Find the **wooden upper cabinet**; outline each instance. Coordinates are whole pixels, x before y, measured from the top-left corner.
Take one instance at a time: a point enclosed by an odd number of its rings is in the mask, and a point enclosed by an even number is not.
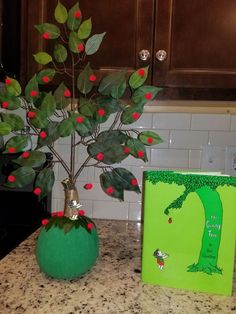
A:
[[[148,64],[152,58],[151,54],[149,61],[141,61],[139,57],[139,53],[142,49],[146,49],[152,52],[153,48],[153,33],[155,0],[91,0],[80,0],[79,4],[82,14],[84,20],[91,17],[93,26],[92,34],[107,32],[97,53],[87,58],[92,68],[97,71],[98,76],[115,71],[126,70],[130,71]],[[40,0],[34,1],[30,0],[22,1],[22,61],[21,74],[23,81],[31,78],[34,73],[41,68],[33,59],[32,55],[39,51],[43,51],[50,52],[52,49],[53,41],[42,39],[38,32],[34,27],[35,24],[39,24],[45,22],[55,23],[54,16],[54,10],[57,4],[58,0]],[[70,8],[77,2],[73,0],[63,0],[60,2],[68,8]]]
[[[225,1],[219,0],[157,0],[156,9],[155,41],[153,55],[155,55],[153,59],[153,83],[159,85],[169,87],[220,88],[236,88],[236,0],[230,0]],[[164,60],[157,60],[156,54],[159,50],[159,58],[164,58]],[[164,51],[166,52],[166,59]]]
[[[236,0],[230,0],[225,1],[219,0],[118,0],[80,0],[79,5],[82,12],[83,20],[92,18],[93,27],[92,34],[106,33],[98,52],[91,56],[87,57],[86,62],[89,61],[98,78],[110,72],[125,70],[130,71],[150,64],[148,83],[168,88],[164,91],[171,89],[179,94],[180,88],[217,90],[236,89]],[[39,51],[52,52],[54,41],[43,39],[33,25],[48,22],[54,23],[54,10],[59,0],[22,0],[21,76],[22,81],[26,82],[40,67],[34,60],[32,55]],[[60,0],[67,8],[71,8],[77,1],[74,0]],[[150,55],[146,61],[141,59],[139,55],[140,51],[148,51]],[[66,70],[70,71],[70,63],[68,62]]]

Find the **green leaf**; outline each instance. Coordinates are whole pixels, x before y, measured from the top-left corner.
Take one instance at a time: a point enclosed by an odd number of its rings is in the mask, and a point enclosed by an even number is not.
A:
[[[135,92],[132,97],[132,100],[136,103],[147,103],[147,102],[152,100],[156,97],[157,93],[161,90],[161,88],[154,86],[149,86],[145,85],[138,88]]]
[[[58,3],[56,7],[54,12],[54,16],[57,22],[62,24],[65,23],[68,17],[68,15],[66,7],[61,4],[59,0]]]
[[[93,84],[89,79],[90,75],[94,73],[93,72],[89,64],[90,63],[88,63],[83,70],[79,75],[77,81],[77,87],[82,94],[86,94],[90,92],[93,86]]]
[[[77,33],[75,32],[71,32],[69,36],[69,48],[72,52],[77,53],[79,53],[78,46],[81,42],[82,43],[81,39],[79,38]]]
[[[54,77],[56,72],[55,71],[54,69],[43,69],[45,70],[41,70],[37,75],[37,78],[38,84],[45,84],[53,80]],[[44,80],[47,80],[48,78],[48,82]]]
[[[12,96],[8,94],[0,94],[0,102],[3,107],[3,104],[7,105],[6,109],[10,110],[14,110],[20,108],[21,104],[20,98],[15,96]]]
[[[101,82],[100,83],[98,91],[102,94],[105,95],[109,95],[116,99],[120,98],[124,94],[126,87],[126,83],[125,74],[121,72],[116,72],[118,73],[113,73],[103,78]]]
[[[137,193],[141,193],[138,183],[134,175],[131,172],[124,168],[116,168],[112,170],[112,175],[113,173],[116,182],[125,190],[130,191],[134,191]],[[135,183],[137,182],[137,184]]]
[[[90,156],[96,159],[97,154],[102,152],[104,155],[104,159],[101,161],[106,164],[112,164],[121,162],[121,161],[127,157],[127,154],[125,154],[122,143],[123,144],[127,137],[126,135],[119,131],[115,130],[111,131],[105,131],[99,134],[98,139],[97,137],[97,142],[93,143],[88,146],[88,152]]]
[[[25,94],[26,98],[29,102],[33,102],[33,103],[38,99],[39,95],[39,91],[38,82],[36,74],[35,74],[27,84],[25,88]]]
[[[110,113],[113,113],[121,111],[121,106],[119,101],[118,100],[111,97],[105,96],[100,96],[96,98],[96,103],[100,105],[104,108],[109,110]]]
[[[106,141],[107,142],[111,142],[116,141],[120,143],[120,144],[124,144],[128,139],[129,137],[124,133],[123,133],[119,130],[108,130],[100,133],[97,138],[97,141],[101,143]]]
[[[42,91],[40,91],[39,96],[35,102],[34,103],[34,107],[36,108],[40,108],[41,105],[43,100],[47,93],[48,92]]]
[[[48,33],[49,35],[49,39],[57,39],[60,35],[60,30],[56,25],[49,23],[41,23],[43,24],[35,25],[35,27],[40,33],[41,34]]]
[[[56,90],[55,89],[54,95],[56,102],[56,108],[59,109],[63,109],[67,107],[71,103],[71,99],[69,96],[68,98],[64,96],[64,92],[68,89],[67,88],[64,83],[61,83]]]
[[[66,61],[68,55],[67,50],[62,44],[55,44],[53,52],[53,55],[56,61],[60,63],[62,63]]]
[[[134,156],[135,158],[139,158],[143,160],[144,162],[148,161],[146,153],[146,151],[145,147],[143,143],[137,139],[131,139],[131,138],[127,141],[126,146],[128,146],[130,150],[130,154]],[[140,154],[142,151],[142,156],[139,156],[139,152]]]
[[[5,186],[13,188],[21,188],[29,184],[34,180],[35,176],[35,171],[30,167],[23,166],[12,172],[10,173],[15,177],[15,181],[13,182],[7,182],[5,185]]]
[[[141,116],[143,112],[143,110],[144,104],[140,104],[136,105],[133,105],[126,108],[122,113],[121,118],[121,122],[126,125],[129,124],[131,124],[137,121]]]
[[[52,189],[55,179],[54,173],[52,169],[50,168],[44,168],[38,175],[35,182],[34,186],[37,187],[41,188],[41,193],[38,198],[40,200],[46,196]]]
[[[92,117],[94,113],[96,110],[96,104],[93,100],[89,98],[89,99],[81,97],[80,96],[79,105],[79,109],[80,113],[88,117]]]
[[[9,77],[5,78],[11,81],[11,83],[9,84],[5,84],[6,91],[11,95],[14,96],[19,96],[21,93],[21,87],[18,81],[12,78]]]
[[[109,107],[108,106],[98,105],[96,112],[95,118],[98,123],[103,123],[108,120],[109,117],[111,112],[110,111]]]
[[[100,46],[104,36],[105,36],[106,32],[100,34],[96,34],[90,37],[87,41],[85,47],[85,51],[87,55],[91,55],[95,53],[96,53]]]
[[[80,135],[80,136],[84,137],[89,136],[92,134],[92,129],[93,131],[92,125],[89,119],[86,117],[80,114],[72,114],[71,118],[74,124],[74,126],[77,131]],[[82,118],[82,122],[78,123],[77,120],[78,118]]]
[[[51,92],[47,94],[46,95],[44,98],[41,106],[40,109],[41,110],[43,115],[45,115],[45,117],[49,117],[54,114],[54,113],[56,109],[56,102],[55,98],[52,94]]]
[[[104,192],[110,196],[113,197],[123,200],[124,198],[124,192],[125,190],[130,191],[136,191],[134,192],[139,193],[141,192],[139,188],[138,183],[134,175],[130,172],[124,168],[116,168],[111,171],[104,173],[100,175],[100,180],[101,186]],[[109,193],[109,188],[113,189],[112,194],[111,191]]]
[[[100,183],[103,190],[108,196],[119,199],[121,201],[125,200],[124,199],[124,190],[116,181],[114,177],[114,176],[111,175],[111,173],[102,173],[100,176]],[[112,192],[109,192],[109,189],[112,189]]]
[[[149,66],[143,68],[141,68],[137,70],[133,73],[132,74],[129,79],[129,84],[131,88],[135,89],[143,85],[147,78],[148,74],[148,70]]]
[[[75,127],[73,122],[71,118],[72,117],[68,118],[62,121],[59,125],[59,133],[61,137],[65,137],[69,136],[73,133],[75,132]]]
[[[22,158],[22,156],[19,156],[17,159],[13,160],[16,163],[22,166],[32,167],[33,168],[37,168],[43,166],[43,165],[46,161],[46,157],[45,153],[44,153],[40,151],[30,151],[29,153],[29,157],[27,158]]]
[[[163,141],[159,135],[154,132],[150,131],[144,131],[139,134],[138,138],[144,145],[148,145],[149,146],[159,144],[163,142]]]
[[[79,3],[76,3],[69,11],[68,15],[67,24],[68,28],[72,31],[77,31],[80,25],[82,17],[82,13],[80,17],[81,18],[76,18],[75,14],[77,13],[75,12],[79,12],[81,13],[79,6]]]
[[[36,128],[41,129],[46,127],[48,123],[47,117],[45,112],[42,111],[38,109],[34,109],[30,111],[35,113],[35,117],[31,119],[28,120],[30,124]]]
[[[33,56],[36,62],[42,65],[45,65],[51,62],[52,60],[52,58],[48,53],[44,52],[39,52],[33,55]]]
[[[49,146],[53,144],[60,136],[58,128],[59,126],[59,122],[50,121],[46,127],[47,128],[42,129],[42,131],[46,132],[47,135],[46,138],[44,138],[38,137],[38,142],[37,149],[38,149],[44,146]]]
[[[11,131],[12,130],[10,125],[8,123],[4,122],[0,122],[0,136],[3,136],[9,134]]]
[[[10,125],[12,131],[17,131],[21,130],[24,126],[24,122],[22,118],[19,116],[15,114],[6,114],[2,113],[2,117],[3,121],[9,125]]]
[[[89,37],[91,33],[92,27],[92,25],[91,18],[90,18],[86,20],[80,25],[78,32],[78,35],[80,39],[85,39]]]
[[[15,153],[23,151],[26,146],[27,148],[28,143],[28,139],[27,136],[21,135],[17,135],[19,136],[14,136],[8,140],[5,146],[5,149],[4,153],[8,153],[8,149],[11,147],[14,147],[15,149]]]
[[[67,221],[63,226],[63,229],[65,234],[69,232],[74,226],[74,224],[72,220],[71,221]]]

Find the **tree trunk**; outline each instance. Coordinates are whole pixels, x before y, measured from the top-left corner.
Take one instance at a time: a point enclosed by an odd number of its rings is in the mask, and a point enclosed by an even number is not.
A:
[[[205,186],[195,191],[199,197],[204,207],[205,219],[205,226],[202,238],[202,245],[199,256],[197,264],[195,264],[188,266],[188,271],[193,272],[201,271],[207,273],[207,274],[218,273],[222,274],[222,270],[217,266],[218,258],[218,253],[220,244],[222,227],[223,215],[223,209],[220,197],[217,191],[213,190],[206,186]]]
[[[64,206],[64,216],[68,217],[72,217],[73,215],[77,214],[79,206],[75,207],[76,206],[72,206],[72,201],[76,201],[77,204],[79,204],[79,197],[78,193],[77,188],[66,179],[67,180],[62,181],[62,184],[64,188],[65,201]]]

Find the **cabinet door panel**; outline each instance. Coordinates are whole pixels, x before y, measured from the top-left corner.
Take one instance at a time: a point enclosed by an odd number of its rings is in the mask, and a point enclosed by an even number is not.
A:
[[[230,0],[226,1],[218,0],[213,0],[209,1],[201,0],[157,0],[156,15],[155,53],[161,49],[166,50],[167,54],[167,59],[163,61],[154,60],[154,82],[160,85],[172,87],[236,88],[236,22],[235,16],[236,8],[236,0]]]
[[[80,0],[79,3],[83,16],[83,21],[91,16],[93,25],[93,34],[107,32],[99,50],[95,55],[89,56],[92,68],[98,71],[98,75],[101,73],[124,69],[130,71],[149,63],[141,61],[138,56],[138,52],[142,49],[147,49],[152,52],[153,38],[154,0],[122,0],[118,1],[114,0]],[[25,73],[28,78],[39,68],[29,57],[38,50],[41,50],[50,52],[50,45],[48,41],[42,40],[32,25],[44,22],[53,22],[54,10],[58,0],[44,0],[32,1],[28,0],[24,8],[24,16],[27,21],[25,31],[27,37],[23,49],[27,55],[27,64],[25,64]],[[61,1],[66,7],[70,8],[75,4],[74,0]]]

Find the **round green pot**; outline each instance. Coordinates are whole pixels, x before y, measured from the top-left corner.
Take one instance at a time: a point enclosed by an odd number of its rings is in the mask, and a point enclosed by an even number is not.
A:
[[[79,277],[88,271],[95,263],[98,256],[99,248],[98,234],[95,227],[89,232],[84,228],[82,226],[78,228],[73,227],[69,232],[65,233],[64,230],[56,226],[50,228],[47,232],[44,226],[42,228],[36,243],[36,259],[41,271],[50,276],[59,279],[73,279]]]

